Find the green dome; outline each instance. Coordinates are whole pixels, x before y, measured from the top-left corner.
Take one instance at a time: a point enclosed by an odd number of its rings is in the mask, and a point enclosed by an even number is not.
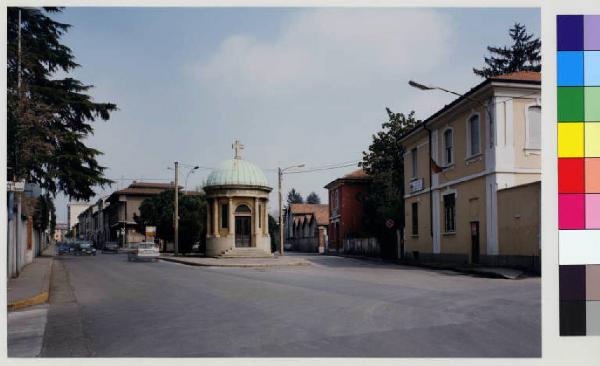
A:
[[[269,188],[267,180],[262,170],[255,165],[247,161],[240,159],[231,159],[223,162],[215,169],[211,173],[208,177],[205,187],[216,186],[240,185],[264,187]]]

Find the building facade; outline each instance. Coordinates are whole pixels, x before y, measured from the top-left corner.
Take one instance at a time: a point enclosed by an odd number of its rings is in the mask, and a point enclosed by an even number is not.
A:
[[[532,189],[518,187],[540,181],[541,123],[540,74],[533,72],[519,72],[485,80],[461,97],[434,114],[403,136],[405,177],[405,255],[412,259],[469,263],[506,263],[509,258],[517,264],[521,255],[526,263],[537,255],[539,261],[539,236],[517,241],[520,248],[513,248],[514,239],[498,229],[507,227],[510,218],[498,198],[511,195],[503,190],[513,189],[511,194],[518,197],[521,190],[527,191]],[[535,208],[540,198],[539,194],[516,204]],[[530,209],[525,220],[536,222],[539,231],[539,212]],[[513,211],[521,211],[520,207],[511,207]]]
[[[138,182],[135,181],[126,188],[116,191],[103,201],[102,216],[98,213],[95,217],[98,219],[98,227],[102,227],[103,232],[99,235],[106,241],[113,241],[118,243],[122,247],[127,247],[129,243],[140,242],[145,240],[144,228],[140,228],[133,218],[141,213],[139,211],[140,206],[145,199],[158,195],[168,189],[175,189],[174,183],[160,183]]]
[[[108,197],[104,197],[92,204],[78,216],[78,220],[79,224],[78,229],[78,238],[90,241],[97,247],[101,247],[106,241],[109,241],[109,230],[107,230],[104,224],[105,212],[109,205]]]
[[[361,168],[351,173],[335,180],[324,186],[328,189],[329,201],[328,251],[340,252],[343,248],[343,243],[344,239],[364,236],[364,232],[362,220],[363,216],[363,205],[361,201],[361,196],[367,193],[370,185],[371,179]]]
[[[327,231],[329,220],[329,205],[325,204],[306,204],[290,204],[284,214],[285,242],[291,245],[292,250],[302,252],[313,252],[324,253],[327,240]]]
[[[68,214],[67,214],[69,230],[73,229],[73,228],[78,222],[78,216],[90,206],[90,203],[86,202],[69,202],[67,205]]]

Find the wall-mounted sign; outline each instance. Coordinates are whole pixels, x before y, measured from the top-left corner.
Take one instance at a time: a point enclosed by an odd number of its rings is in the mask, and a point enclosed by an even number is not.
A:
[[[410,190],[411,193],[423,190],[424,183],[423,178],[419,178],[421,179],[416,179],[410,182],[409,186]]]

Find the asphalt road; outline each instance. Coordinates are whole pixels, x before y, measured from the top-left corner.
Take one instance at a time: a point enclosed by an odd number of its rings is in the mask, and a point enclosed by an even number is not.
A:
[[[313,266],[263,269],[196,267],[166,262],[128,262],[124,254],[100,254],[95,257],[60,257],[53,281],[57,294],[50,302],[42,356],[153,357],[508,357],[537,357],[541,356],[540,297],[540,278],[514,280],[480,278],[460,274],[336,257],[310,256]],[[65,347],[64,343],[76,342],[76,347]]]

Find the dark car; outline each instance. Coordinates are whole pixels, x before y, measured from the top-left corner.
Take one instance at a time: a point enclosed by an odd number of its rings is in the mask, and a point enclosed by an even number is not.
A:
[[[62,242],[57,245],[58,251],[58,255],[62,255],[69,254],[71,251],[71,246],[67,243]]]
[[[119,248],[118,243],[114,242],[107,242],[103,244],[102,252],[105,253],[109,252],[112,253],[117,253]]]
[[[75,255],[96,255],[96,250],[92,245],[91,243],[87,242],[80,242],[76,251],[75,250]]]

